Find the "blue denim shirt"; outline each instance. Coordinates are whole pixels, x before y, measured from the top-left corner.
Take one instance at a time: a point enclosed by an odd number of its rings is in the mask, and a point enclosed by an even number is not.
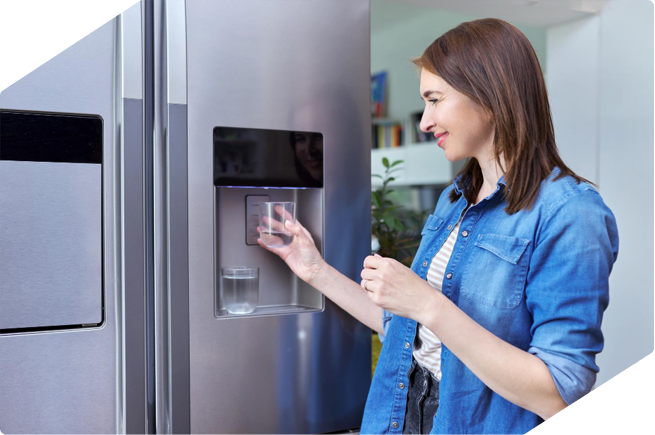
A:
[[[532,208],[509,215],[503,210],[507,204],[502,195],[506,185],[503,177],[499,180],[495,192],[465,212],[443,282],[442,293],[481,326],[512,345],[537,356],[546,364],[564,401],[569,405],[591,390],[599,370],[594,358],[603,348],[601,320],[609,301],[608,277],[618,254],[618,233],[614,216],[593,187],[586,183],[578,184],[569,176],[553,181],[559,171],[557,167],[542,184],[537,200]],[[539,416],[506,400],[491,390],[452,353],[444,342],[441,357],[440,405],[433,421],[432,433],[526,433],[543,421]],[[407,373],[412,361],[412,348],[417,330],[415,321],[384,312],[385,337],[366,405],[360,433],[402,433],[408,382]],[[445,189],[422,231],[422,239],[411,269],[425,280],[432,259],[445,241],[468,204],[463,194],[454,204],[447,198],[453,188],[461,194],[459,179]]]

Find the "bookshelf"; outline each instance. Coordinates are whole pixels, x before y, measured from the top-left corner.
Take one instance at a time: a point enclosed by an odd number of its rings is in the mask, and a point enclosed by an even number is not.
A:
[[[393,148],[397,148],[405,145],[405,133],[406,129],[401,121],[392,119],[380,118],[372,118],[372,149]]]

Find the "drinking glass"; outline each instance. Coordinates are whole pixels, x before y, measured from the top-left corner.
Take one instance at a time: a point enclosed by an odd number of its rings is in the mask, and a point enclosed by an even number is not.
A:
[[[221,268],[221,293],[224,306],[228,313],[233,314],[246,314],[251,313],[257,308],[258,298],[259,268],[241,266],[235,267],[227,267]]]
[[[283,224],[287,220],[295,224],[296,214],[296,206],[295,202],[263,202],[259,204],[260,219],[259,224],[260,237],[263,243],[268,247],[277,248],[287,246],[293,242],[294,236]]]

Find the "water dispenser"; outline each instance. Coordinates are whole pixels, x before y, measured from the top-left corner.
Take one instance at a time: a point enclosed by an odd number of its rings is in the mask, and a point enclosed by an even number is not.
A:
[[[218,318],[282,314],[323,310],[324,301],[322,294],[298,278],[278,256],[259,246],[260,204],[273,202],[294,203],[296,218],[310,231],[320,251],[323,238],[324,199],[323,194],[323,135],[317,132],[274,130],[249,128],[215,127],[213,131],[213,152],[215,247],[215,314]],[[224,280],[224,270],[235,268],[259,268],[257,305],[254,310],[236,314],[227,306],[234,297],[233,280]]]

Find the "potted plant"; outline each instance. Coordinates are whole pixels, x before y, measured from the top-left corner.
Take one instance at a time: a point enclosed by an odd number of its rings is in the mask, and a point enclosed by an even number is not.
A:
[[[372,192],[372,232],[373,242],[372,251],[384,257],[394,258],[406,266],[410,266],[420,242],[418,229],[424,219],[425,212],[418,213],[407,210],[402,206],[395,203],[389,196],[394,190],[389,188],[389,184],[395,180],[393,174],[400,170],[403,160],[398,160],[390,163],[385,156],[382,160],[385,171],[384,175],[375,174],[371,176],[382,179],[382,186]]]

